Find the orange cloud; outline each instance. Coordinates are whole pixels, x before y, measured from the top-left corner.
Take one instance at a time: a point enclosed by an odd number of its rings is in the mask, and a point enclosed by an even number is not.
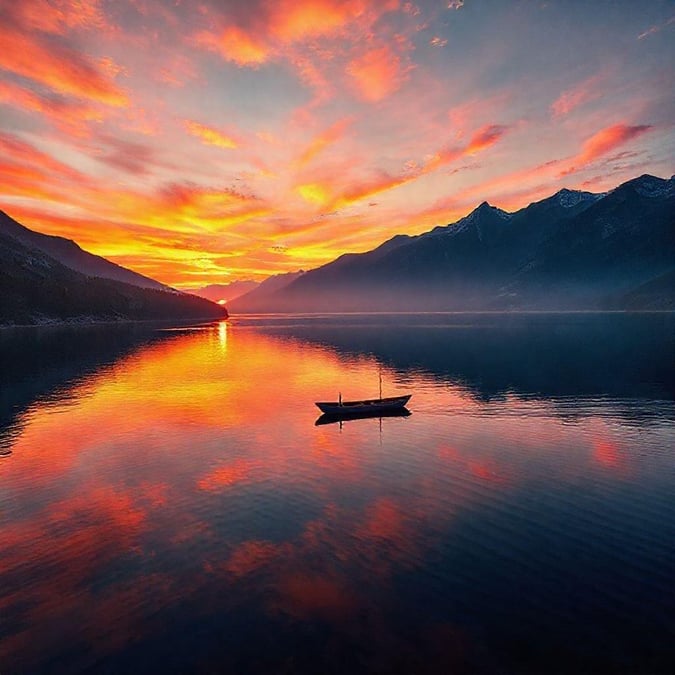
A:
[[[221,214],[224,206],[240,204],[257,201],[256,196],[226,188],[219,189],[200,186],[190,183],[170,183],[161,187],[153,200],[156,206],[160,206],[170,211],[175,212],[191,208],[200,209],[215,206]]]
[[[226,60],[234,62],[241,66],[257,66],[284,53],[284,48],[308,40],[333,35],[348,23],[366,13],[366,4],[361,0],[282,0],[276,3],[260,4],[251,15],[256,17],[252,25],[245,26],[228,23],[218,34],[207,31],[199,33],[196,37],[196,42],[206,48],[217,52]]]
[[[509,127],[502,125],[489,124],[481,128],[473,134],[468,142],[463,146],[449,147],[441,150],[434,154],[425,164],[423,172],[427,173],[465,156],[472,155],[492,146],[500,140],[507,132]]]
[[[404,76],[401,67],[400,58],[387,47],[383,46],[369,51],[351,61],[347,68],[347,73],[351,78],[358,94],[365,100],[371,102],[377,102],[392,94],[401,86]]]
[[[351,119],[347,118],[338,121],[313,139],[309,145],[301,155],[298,161],[299,167],[308,163],[313,159],[325,148],[340,139],[344,134],[351,122]]]
[[[634,139],[653,128],[651,125],[641,125],[631,126],[623,124],[617,124],[604,128],[592,136],[583,144],[581,153],[577,157],[578,162],[588,163],[609,152],[628,141]]]
[[[508,127],[501,125],[486,125],[474,134],[467,145],[464,149],[463,154],[470,155],[485,149],[493,145],[504,136],[508,129]]]
[[[197,35],[197,43],[219,53],[225,60],[232,61],[242,66],[249,65],[258,65],[264,63],[269,57],[270,49],[262,42],[251,37],[247,32],[236,26],[229,26],[223,30],[221,34],[217,36],[206,32]]]
[[[329,211],[411,182],[445,165],[464,157],[483,151],[498,142],[507,132],[509,127],[502,125],[485,125],[473,134],[466,145],[442,149],[432,155],[422,166],[413,162],[409,163],[401,173],[393,174],[383,171],[376,173],[373,177],[352,182],[343,187],[336,186],[332,179],[303,184],[295,189],[308,203],[316,204]]]
[[[385,171],[379,171],[368,177],[361,177],[346,182],[339,171],[334,175],[325,175],[315,182],[300,184],[294,189],[308,203],[320,206],[325,211],[331,211],[409,182],[419,177],[420,173],[416,170],[393,175]],[[325,227],[325,223],[314,223],[299,227],[297,225],[293,227],[294,234],[313,231]],[[340,228],[346,227],[344,222]],[[354,227],[360,227],[356,223]]]
[[[0,68],[30,79],[44,85],[57,92],[76,96],[114,106],[126,106],[129,102],[128,97],[105,72],[104,68],[96,64],[82,55],[66,47],[43,43],[38,37],[22,34],[5,25],[0,25],[0,43],[4,46],[0,52]]]
[[[417,178],[418,173],[410,173],[392,176],[385,172],[382,173],[369,180],[351,185],[342,194],[341,198],[344,202],[349,203],[360,200],[402,185]]]
[[[11,134],[0,132],[0,150],[6,157],[10,157],[19,162],[40,172],[43,177],[50,172],[61,178],[66,178],[74,182],[83,183],[88,182],[85,175],[46,153],[39,150],[34,146]]]
[[[569,160],[568,166],[559,173],[559,178],[577,172],[589,164],[627,142],[642,135],[653,128],[652,125],[637,125],[631,126],[623,124],[616,124],[600,130],[585,141],[579,154]]]
[[[238,143],[234,138],[223,133],[214,128],[187,119],[184,123],[185,127],[190,134],[200,139],[205,144],[219,147],[232,149],[238,147]]]
[[[77,121],[102,121],[104,116],[102,110],[84,102],[55,95],[49,96],[44,95],[10,82],[0,82],[0,101],[20,109],[41,113],[51,118],[53,122],[63,128],[73,128]]]
[[[274,10],[270,17],[270,26],[272,34],[283,43],[292,43],[307,39],[334,34],[348,23],[358,18],[366,12],[366,4],[361,0],[282,0],[274,4]]]

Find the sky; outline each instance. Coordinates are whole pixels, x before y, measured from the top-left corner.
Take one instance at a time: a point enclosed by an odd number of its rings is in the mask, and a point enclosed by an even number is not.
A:
[[[602,192],[644,172],[668,178],[675,170],[675,1],[475,0],[245,0],[0,0],[0,208],[29,228],[76,240],[83,248],[178,288],[190,288],[318,267],[343,253],[368,251],[397,233],[417,234],[461,218],[484,200],[511,211],[565,188]]]

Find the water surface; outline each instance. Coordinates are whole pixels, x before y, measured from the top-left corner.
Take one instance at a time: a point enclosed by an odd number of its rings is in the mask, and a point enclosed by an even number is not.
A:
[[[428,315],[410,315],[236,318],[219,324],[171,330],[125,327],[0,331],[0,669],[2,673],[463,673],[672,672],[675,629],[672,583],[675,566],[675,358],[673,315]],[[411,417],[358,420],[319,426],[313,401],[376,396],[380,371],[385,395],[412,392]]]

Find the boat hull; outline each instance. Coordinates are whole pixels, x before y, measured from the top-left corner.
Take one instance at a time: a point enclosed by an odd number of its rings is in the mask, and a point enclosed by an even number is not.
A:
[[[410,399],[412,395],[406,395],[395,397],[356,401],[330,402],[316,402],[316,405],[324,414],[343,417],[355,415],[373,414],[403,409]]]

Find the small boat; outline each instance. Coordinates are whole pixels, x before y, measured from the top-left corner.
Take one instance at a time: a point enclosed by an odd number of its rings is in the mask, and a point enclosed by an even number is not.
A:
[[[362,415],[366,414],[373,415],[374,413],[385,412],[404,409],[413,394],[411,394],[401,396],[353,401],[321,402],[316,402],[316,406],[325,414],[333,416],[341,416]]]

